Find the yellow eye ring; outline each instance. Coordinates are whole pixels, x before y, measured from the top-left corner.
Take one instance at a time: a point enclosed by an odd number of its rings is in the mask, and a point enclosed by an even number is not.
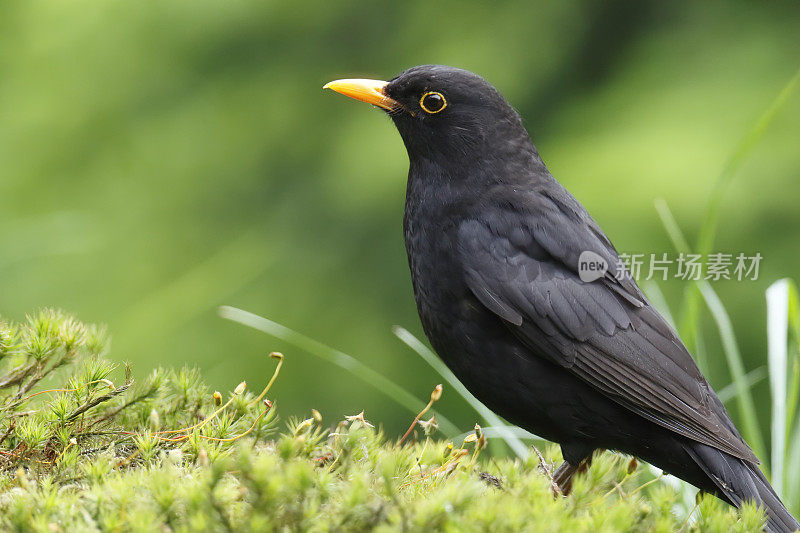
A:
[[[419,102],[420,107],[428,114],[435,114],[440,112],[447,107],[447,102],[445,98],[441,93],[434,91],[430,91],[423,94]]]

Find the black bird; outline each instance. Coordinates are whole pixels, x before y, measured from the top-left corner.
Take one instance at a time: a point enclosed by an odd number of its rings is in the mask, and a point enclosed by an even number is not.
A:
[[[404,217],[404,236],[417,307],[425,333],[439,356],[474,395],[502,417],[561,446],[564,460],[555,478],[566,494],[574,474],[599,449],[612,449],[637,456],[736,506],[752,500],[766,509],[768,531],[789,532],[800,528],[757,466],[759,461],[739,433],[722,404],[674,330],[654,308],[620,262],[616,249],[587,211],[548,171],[517,113],[490,83],[469,71],[443,66],[430,65],[411,68],[388,82],[362,79],[336,80],[325,87],[385,109],[394,122],[406,146],[410,161]],[[593,280],[581,275],[579,262],[587,258],[609,268]]]

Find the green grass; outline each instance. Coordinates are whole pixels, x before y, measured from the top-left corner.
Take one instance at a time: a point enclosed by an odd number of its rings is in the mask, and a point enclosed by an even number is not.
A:
[[[598,453],[589,471],[577,479],[571,496],[553,497],[552,473],[560,458],[557,446],[548,445],[524,458],[493,456],[480,425],[456,439],[443,438],[434,417],[423,416],[400,445],[362,414],[327,418],[315,410],[306,418],[281,421],[276,411],[280,398],[270,397],[270,386],[290,359],[274,353],[275,375],[264,377],[264,384],[241,384],[225,395],[208,387],[194,369],[156,370],[140,384],[131,380],[129,370],[105,360],[107,345],[104,329],[85,325],[60,312],[45,310],[20,323],[0,322],[0,528],[19,531],[651,531],[758,531],[764,516],[752,506],[739,513],[712,497],[703,497],[689,518],[680,506],[682,494],[623,454]]]
[[[772,482],[778,493],[791,509],[797,510],[800,506],[800,481],[796,474],[800,469],[800,437],[796,417],[798,400],[800,395],[800,309],[797,285],[791,280],[782,278],[770,286],[766,292],[767,310],[768,354],[771,400],[771,431],[772,442],[770,458],[773,473]]]
[[[771,398],[770,427],[771,435],[763,435],[751,387],[761,379],[761,367],[747,372],[729,313],[718,294],[707,280],[700,278],[687,286],[680,307],[678,329],[683,340],[692,352],[701,370],[708,372],[708,362],[701,327],[703,317],[700,302],[704,302],[717,328],[731,381],[720,396],[735,400],[739,411],[737,420],[744,438],[763,462],[762,467],[789,509],[795,513],[800,510],[800,482],[796,482],[796,473],[800,468],[800,433],[796,433],[796,408],[800,394],[800,318],[796,285],[789,279],[774,282],[766,292],[767,308],[768,370]],[[770,125],[800,86],[800,70],[798,70],[769,104],[752,127],[747,130],[728,158],[714,185],[695,249],[703,258],[712,251],[724,196],[741,167],[764,136]],[[689,255],[693,250],[666,202],[657,198],[655,207],[665,230],[676,252]],[[668,306],[656,284],[651,283],[648,291],[665,314],[671,317]],[[767,454],[767,443],[770,439],[772,443]]]

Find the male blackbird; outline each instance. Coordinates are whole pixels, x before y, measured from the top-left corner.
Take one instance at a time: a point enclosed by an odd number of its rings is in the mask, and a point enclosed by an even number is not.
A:
[[[613,449],[637,456],[737,506],[751,500],[764,507],[768,517],[767,530],[785,532],[800,529],[758,467],[758,461],[672,327],[657,312],[620,262],[617,251],[586,209],[551,176],[523,125],[520,116],[492,85],[474,73],[450,67],[430,65],[410,68],[389,82],[359,79],[337,80],[325,87],[385,109],[394,122],[406,146],[410,162],[404,217],[404,235],[416,302],[424,331],[440,357],[476,397],[508,420],[560,445],[565,461],[556,474],[556,482],[568,493],[572,476],[599,449]],[[591,264],[601,269],[588,276],[582,270]]]

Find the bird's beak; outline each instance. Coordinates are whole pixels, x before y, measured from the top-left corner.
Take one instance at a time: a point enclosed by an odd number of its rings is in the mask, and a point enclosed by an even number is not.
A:
[[[342,79],[330,82],[323,86],[323,89],[330,89],[349,97],[372,104],[388,111],[393,111],[399,107],[399,103],[386,95],[384,91],[388,82],[384,81],[367,79]]]

